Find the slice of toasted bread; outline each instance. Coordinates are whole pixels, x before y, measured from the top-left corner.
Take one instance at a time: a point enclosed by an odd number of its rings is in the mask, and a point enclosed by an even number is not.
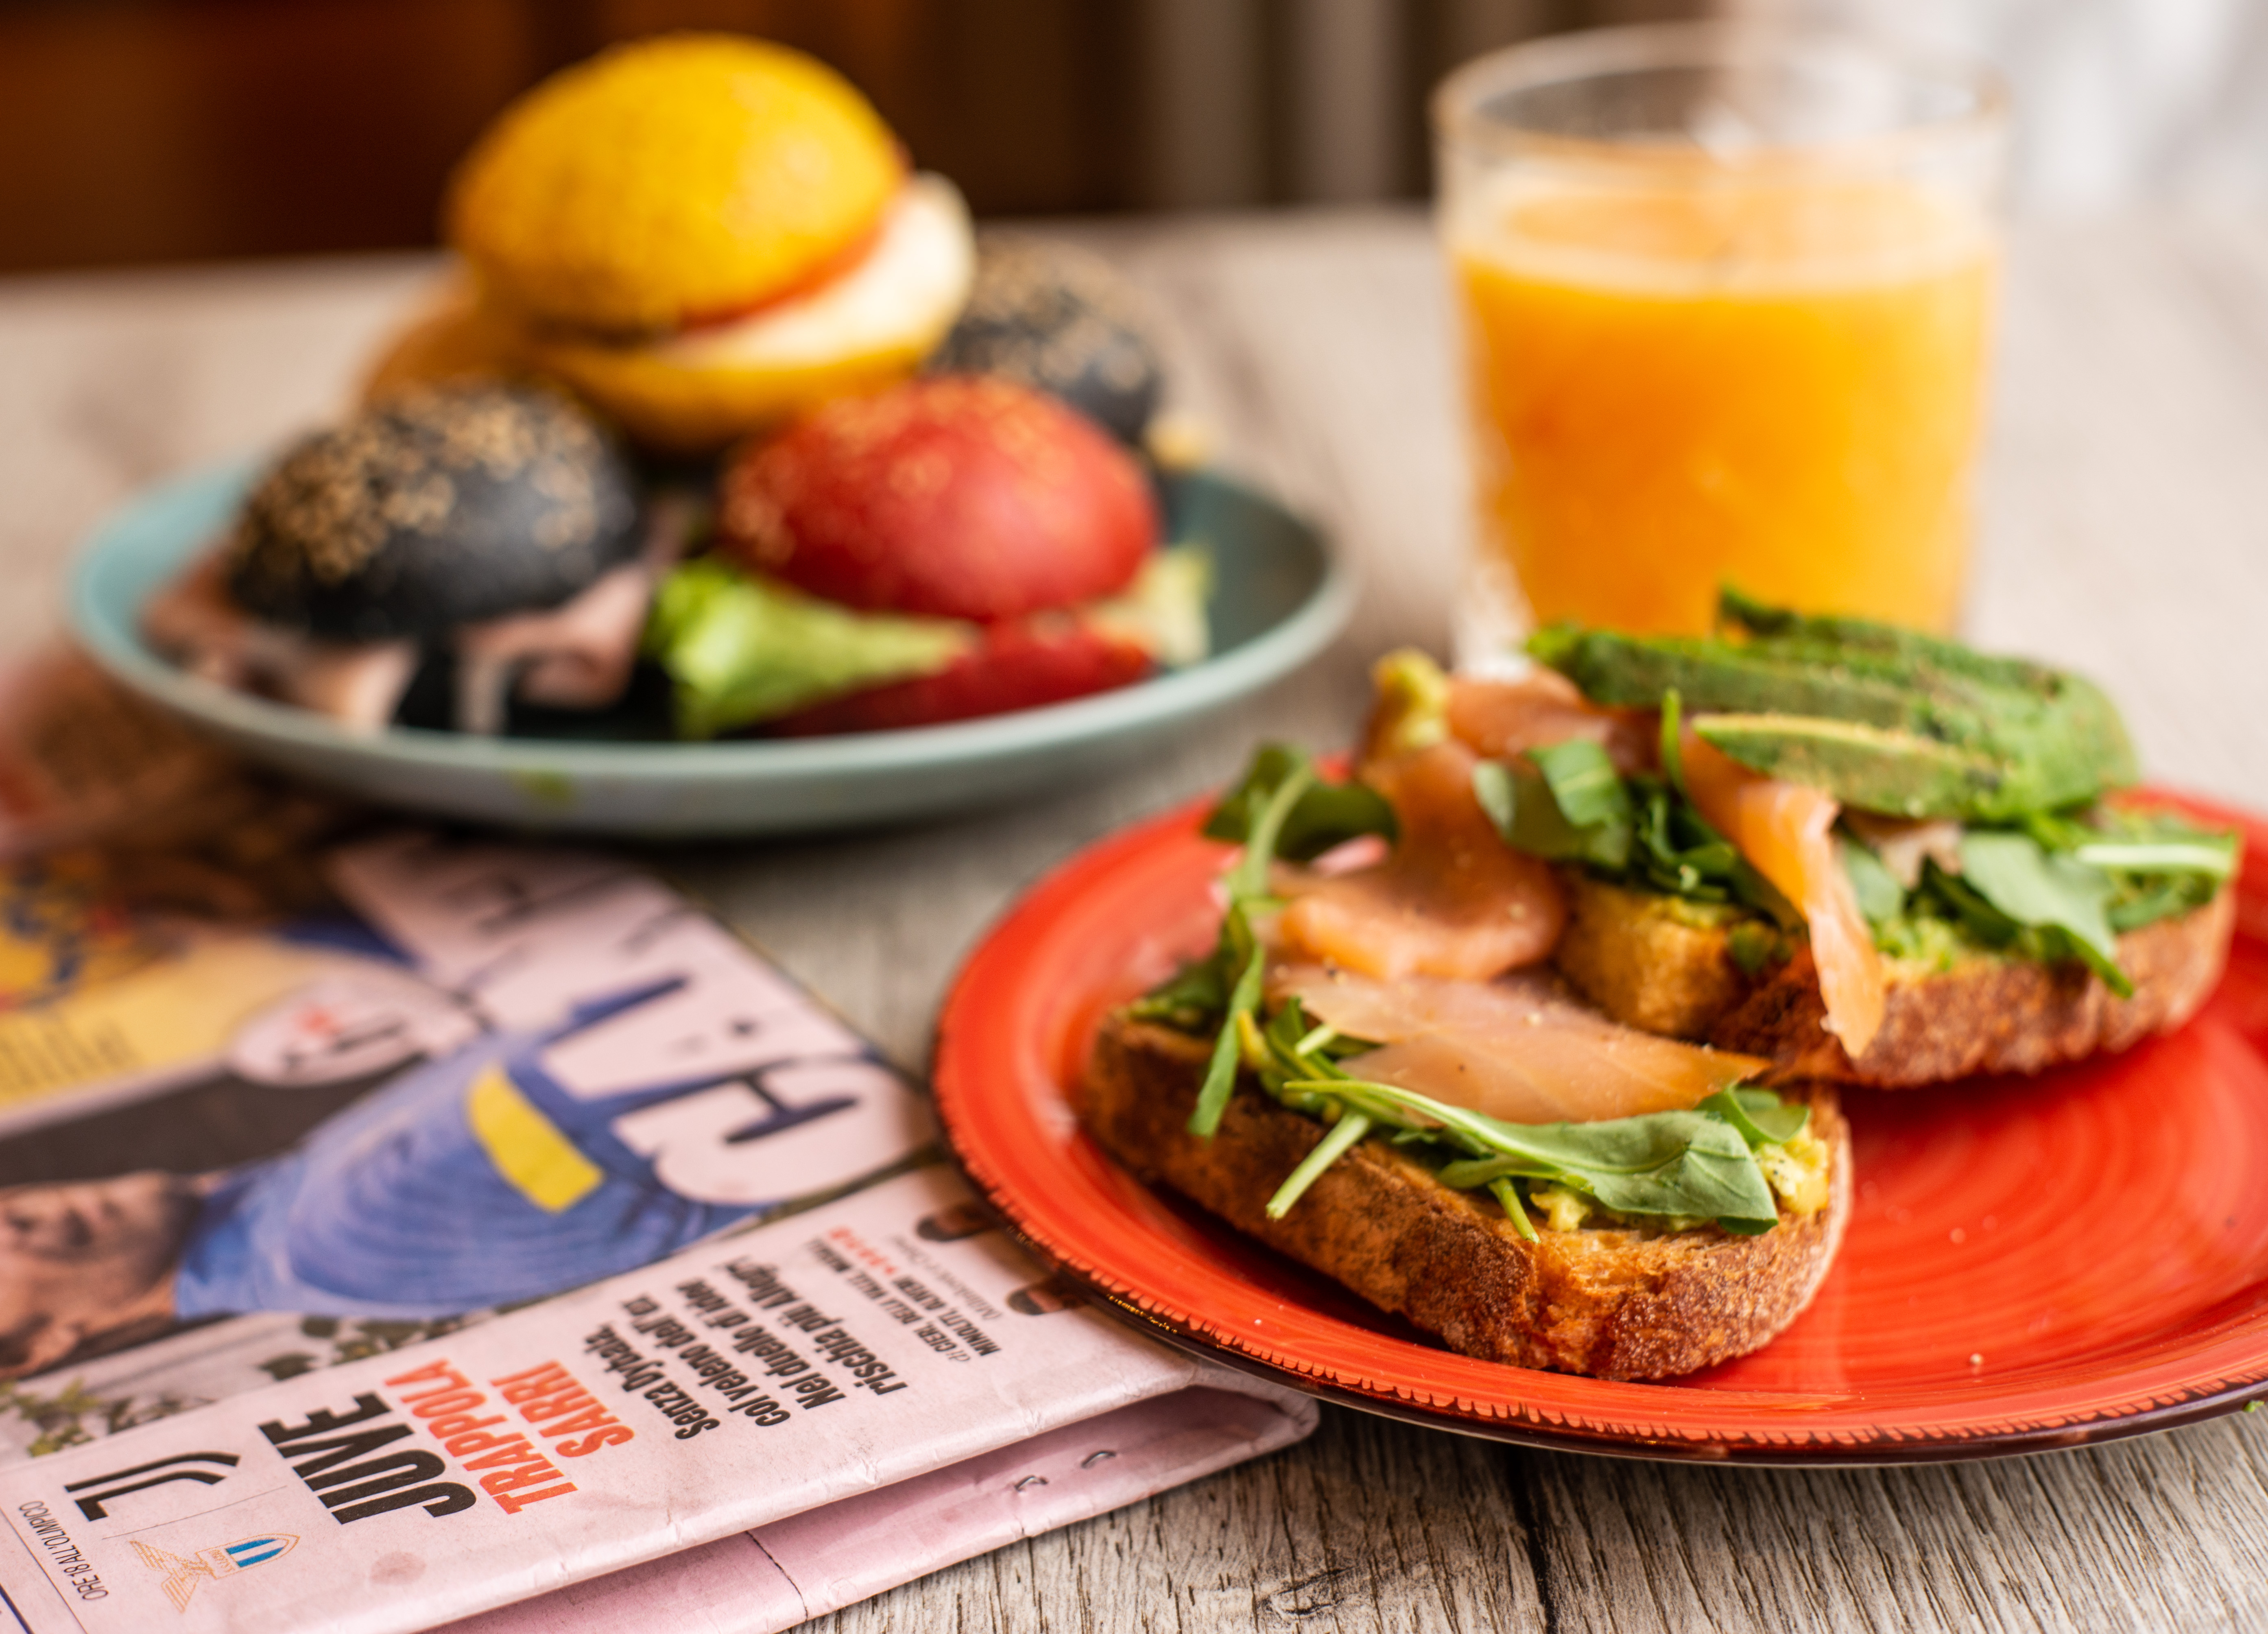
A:
[[[1535,1242],[1524,1240],[1490,1196],[1447,1188],[1410,1154],[1375,1137],[1361,1141],[1325,1172],[1281,1221],[1266,1218],[1264,1203],[1325,1132],[1318,1121],[1282,1107],[1249,1082],[1241,1085],[1215,1137],[1204,1140],[1185,1130],[1206,1066],[1208,1046],[1179,1033],[1116,1015],[1105,1020],[1089,1064],[1081,1115],[1098,1141],[1144,1178],[1168,1185],[1245,1232],[1440,1337],[1453,1349],[1484,1359],[1625,1380],[1681,1375],[1758,1348],[1783,1329],[1810,1299],[1828,1268],[1851,1210],[1850,1140],[1831,1087],[1811,1091],[1812,1130],[1830,1145],[1830,1203],[1809,1218],[1783,1211],[1779,1226],[1759,1237],[1732,1236],[1712,1226],[1675,1233],[1606,1227],[1543,1232]]]
[[[1884,1024],[1857,1063],[1823,1027],[1824,1008],[1808,949],[1750,974],[1734,957],[1731,916],[1661,895],[1635,892],[1569,871],[1571,919],[1554,959],[1569,981],[1608,1013],[1626,1025],[1771,1058],[1775,1082],[1823,1078],[1885,1087],[1911,1087],[1979,1073],[2033,1072],[2101,1052],[2119,1050],[2188,1020],[2211,993],[2225,964],[2234,928],[2234,892],[2224,890],[2208,905],[2119,936],[2119,962],[2134,983],[2132,996],[2120,999],[2080,964],[2046,965],[1976,948],[1948,967],[1889,960]]]

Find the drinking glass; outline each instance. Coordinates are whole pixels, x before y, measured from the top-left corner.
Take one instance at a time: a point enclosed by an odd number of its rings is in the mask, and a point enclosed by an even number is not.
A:
[[[1955,619],[1970,548],[1970,479],[1978,449],[1997,267],[1996,220],[2005,145],[2005,101],[1989,73],[1860,38],[1786,26],[1705,23],[1616,29],[1544,40],[1482,58],[1454,73],[1435,93],[1440,229],[1454,281],[1477,499],[1476,593],[1460,645],[1493,647],[1532,625],[1566,618],[1648,632],[1705,632],[1720,584],[1806,610],[1859,615],[1943,632]]]

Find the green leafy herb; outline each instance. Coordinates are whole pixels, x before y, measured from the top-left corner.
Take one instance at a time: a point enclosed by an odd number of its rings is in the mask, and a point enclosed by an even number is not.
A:
[[[2048,853],[2028,834],[2006,830],[1967,830],[1961,838],[1962,885],[2016,925],[2049,933],[2047,945],[2086,961],[2119,997],[2130,996],[2132,985],[2117,963],[2115,938],[2105,913],[2114,886],[2106,873],[2072,857]]]
[[[1176,975],[1129,1005],[1130,1012],[1138,1019],[1158,1022],[1189,1033],[1208,1030],[1228,1006],[1229,983],[1218,953],[1186,964]]]
[[[1897,918],[1904,910],[1906,895],[1904,888],[1873,850],[1853,838],[1838,837],[1837,850],[1844,869],[1852,884],[1860,911],[1870,925],[1882,925]]]
[[[1515,1125],[1446,1105],[1394,1086],[1341,1082],[1333,1091],[1350,1105],[1374,1097],[1435,1120],[1475,1153],[1439,1171],[1443,1183],[1461,1189],[1479,1189],[1499,1178],[1521,1177],[1579,1190],[1620,1214],[1677,1216],[1771,1226],[1777,1219],[1778,1207],[1742,1131],[1712,1111],[1664,1112],[1588,1123]]]
[[[1271,744],[1256,752],[1241,781],[1209,815],[1201,832],[1214,839],[1248,845],[1256,815],[1285,781],[1305,769],[1307,782],[1281,821],[1273,856],[1307,862],[1347,841],[1367,834],[1396,838],[1397,828],[1392,807],[1377,791],[1357,781],[1327,784],[1315,778],[1309,756],[1292,746]]]
[[[1265,1205],[1264,1212],[1270,1219],[1281,1219],[1319,1176],[1372,1130],[1373,1121],[1359,1113],[1347,1112],[1331,1125],[1322,1139],[1302,1160]]]
[[[1489,1189],[1522,1234],[1533,1233],[1515,1182],[1551,1184],[1581,1193],[1618,1213],[1715,1219],[1727,1232],[1767,1230],[1778,1218],[1777,1205],[1753,1154],[1755,1146],[1790,1139],[1805,1126],[1808,1108],[1785,1104],[1770,1091],[1740,1088],[1720,1093],[1698,1109],[1590,1123],[1516,1125],[1448,1105],[1399,1086],[1355,1078],[1329,1051],[1359,1055],[1373,1047],[1314,1027],[1295,1000],[1282,1006],[1257,1033],[1267,1058],[1257,1072],[1263,1088],[1288,1108],[1332,1122],[1333,1134],[1359,1117],[1364,1133],[1389,1131],[1396,1145],[1446,1148],[1450,1156],[1439,1178],[1460,1189]],[[1320,1145],[1270,1199],[1271,1218],[1279,1218],[1359,1133],[1324,1157]]]
[[[1635,887],[1707,903],[1735,903],[1756,910],[1791,930],[1802,925],[1802,917],[1793,906],[1724,838],[1675,786],[1640,776],[1630,781],[1637,803],[1636,845],[1624,880]]]
[[[1301,755],[1277,782],[1248,825],[1245,852],[1226,879],[1230,902],[1223,932],[1226,951],[1239,972],[1229,994],[1220,1033],[1216,1039],[1203,1086],[1188,1126],[1191,1133],[1208,1137],[1216,1132],[1233,1088],[1239,1057],[1239,1033],[1260,1005],[1266,951],[1252,931],[1248,915],[1250,906],[1267,898],[1267,872],[1285,821],[1299,799],[1314,784],[1313,765]]]
[[[2144,874],[2196,874],[2220,883],[2235,877],[2239,856],[2234,834],[2169,840],[2125,840],[2105,838],[2082,843],[2069,853],[2076,862],[2099,869]]]
[[[1785,1102],[1771,1092],[1736,1087],[1716,1093],[1700,1103],[1702,1109],[1716,1113],[1739,1130],[1753,1150],[1769,1145],[1784,1145],[1800,1132],[1808,1122],[1809,1109],[1805,1104]]]
[[[1620,806],[1619,813],[1581,824],[1571,820],[1545,772],[1516,762],[1478,762],[1473,772],[1474,796],[1506,843],[1514,849],[1550,861],[1582,861],[1616,873],[1628,865],[1633,833],[1628,795],[1618,777],[1612,784]],[[1612,803],[1584,796],[1586,810],[1611,809]]]
[[[1630,823],[1631,810],[1628,792],[1607,751],[1596,742],[1576,740],[1529,750],[1528,755],[1549,785],[1554,801],[1568,823],[1580,828]]]
[[[1137,1002],[1133,1013],[1195,1031],[1209,1021],[1217,1028],[1204,1083],[1188,1128],[1206,1138],[1216,1132],[1233,1091],[1236,1075],[1260,1005],[1266,954],[1252,928],[1252,913],[1274,905],[1269,891],[1269,867],[1279,856],[1305,860],[1361,835],[1395,835],[1392,808],[1374,791],[1357,784],[1323,784],[1310,757],[1296,747],[1268,745],[1256,754],[1242,780],[1208,817],[1204,830],[1210,836],[1242,843],[1243,854],[1223,880],[1229,901],[1214,951]],[[1297,1051],[1302,1061],[1328,1059],[1327,1039],[1312,1047],[1320,1054]]]
[[[1539,1235],[1528,1214],[1526,1202],[1518,1190],[1516,1182],[1511,1177],[1500,1176],[1487,1182],[1487,1187],[1516,1231],[1525,1240],[1531,1242],[1539,1240]]]
[[[1683,774],[1682,732],[1683,697],[1677,688],[1670,687],[1662,691],[1659,705],[1660,716],[1659,756],[1664,777],[1681,798],[1690,799]]]

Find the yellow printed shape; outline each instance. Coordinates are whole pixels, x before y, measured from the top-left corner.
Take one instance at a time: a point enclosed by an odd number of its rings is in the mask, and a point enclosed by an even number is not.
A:
[[[195,938],[179,953],[109,980],[92,971],[84,987],[33,1007],[0,1012],[0,1111],[60,1097],[107,1080],[222,1060],[238,1028],[262,1009],[319,979],[370,971],[373,960],[255,934]]]
[[[468,1123],[501,1175],[527,1199],[548,1213],[563,1213],[599,1186],[604,1175],[512,1083],[502,1068],[491,1063],[473,1082],[467,1101]]]

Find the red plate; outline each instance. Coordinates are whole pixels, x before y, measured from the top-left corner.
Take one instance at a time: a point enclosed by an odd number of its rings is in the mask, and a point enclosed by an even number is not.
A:
[[[935,1094],[948,1139],[965,1171],[1038,1255],[1143,1323],[1220,1359],[1372,1411],[1510,1441],[1589,1451],[1775,1464],[1917,1461],[2001,1455],[2115,1438],[2222,1413],[2268,1394],[2268,822],[2183,801],[2199,815],[2243,827],[2248,848],[2231,967],[2216,996],[2188,1027],[2124,1055],[2029,1079],[1979,1079],[1920,1093],[1845,1092],[1859,1181],[1854,1214],[1838,1261],[1807,1314],[1762,1352],[1670,1384],[1613,1383],[1462,1358],[1184,1203],[1138,1184],[1081,1132],[1073,1110],[1079,1070],[1097,1018],[1210,945],[1218,915],[1207,894],[1225,852],[1196,835],[1198,805],[1145,822],[1089,849],[1030,892],[989,935],[958,979],[940,1019]]]

